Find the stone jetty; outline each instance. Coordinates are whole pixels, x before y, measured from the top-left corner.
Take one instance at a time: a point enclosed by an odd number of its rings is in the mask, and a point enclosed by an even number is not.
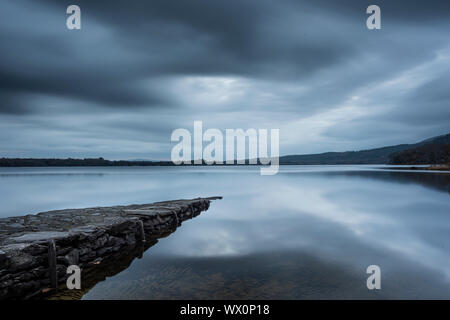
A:
[[[193,218],[209,208],[211,202],[222,197],[210,197],[185,200],[176,200],[137,205],[58,210],[23,216],[0,219],[0,299],[23,299],[39,297],[64,287],[68,277],[67,266],[76,265],[84,272],[95,268],[101,272],[103,263],[125,253],[138,251],[151,246],[157,239],[172,233],[183,221]]]

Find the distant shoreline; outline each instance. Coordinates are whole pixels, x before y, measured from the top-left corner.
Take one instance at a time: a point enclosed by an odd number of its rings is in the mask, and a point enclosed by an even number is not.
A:
[[[316,154],[288,155],[278,157],[279,165],[378,165],[382,164],[387,165],[411,165],[412,170],[417,170],[412,166],[420,164],[428,165],[440,165],[448,162],[450,158],[450,133],[448,134],[435,137],[413,144],[406,144],[356,151],[334,152],[328,152]],[[86,158],[82,159],[68,158],[64,159],[52,158],[8,158],[4,157],[0,159],[0,167],[75,167],[100,166],[104,167],[119,166],[179,166],[168,160],[160,160],[156,161],[148,160],[107,160],[101,157],[97,158]],[[255,158],[251,157],[251,160],[256,160],[257,164],[249,164],[250,160],[246,159],[244,164],[237,164],[235,159],[233,164],[214,164],[215,166],[238,165],[262,165],[261,158]],[[201,156],[187,164],[180,164],[180,166],[198,166],[207,165],[203,159],[201,164],[193,164],[199,160]],[[430,168],[430,170],[447,170],[449,169]]]
[[[99,166],[104,167],[115,167],[122,166],[120,167],[131,166],[173,166],[174,164],[170,161],[137,161],[115,160],[106,160],[102,158],[93,158],[77,159],[69,158],[65,159],[37,158],[0,158],[0,167],[95,167]]]
[[[389,169],[404,170],[420,170],[439,171],[450,171],[450,165],[448,164],[443,164],[439,165],[431,165],[423,167],[419,167],[412,165],[413,166],[401,167],[388,167],[385,169]]]
[[[55,167],[145,167],[156,166],[191,167],[215,166],[219,167],[228,166],[261,166],[262,163],[250,164],[247,159],[245,164],[239,164],[235,163],[231,164],[226,163],[209,165],[205,163],[199,164],[183,164],[177,165],[170,161],[137,161],[115,160],[106,160],[102,158],[88,159],[47,159],[25,158],[0,158],[0,168],[12,168]],[[386,167],[383,169],[408,170],[419,170],[442,171],[450,171],[450,164],[429,164],[417,166],[419,164],[398,164],[363,162],[357,163],[347,162],[325,163],[303,163],[279,162],[279,166],[292,165],[298,166],[319,165],[384,165],[393,167]]]

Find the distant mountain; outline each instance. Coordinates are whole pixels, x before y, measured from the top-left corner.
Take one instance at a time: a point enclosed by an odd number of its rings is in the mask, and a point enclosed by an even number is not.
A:
[[[432,145],[439,145],[441,146],[450,145],[450,133],[445,135],[430,138],[414,144],[404,144],[373,149],[357,151],[335,152],[328,152],[319,154],[291,155],[280,157],[280,164],[285,165],[293,164],[293,165],[334,164],[387,164],[392,162],[392,156],[395,154],[399,155],[401,152],[423,146]],[[426,152],[427,148],[423,148],[421,152]],[[404,161],[397,157],[395,161]],[[432,152],[438,152],[434,147]],[[429,162],[433,164],[438,162]]]

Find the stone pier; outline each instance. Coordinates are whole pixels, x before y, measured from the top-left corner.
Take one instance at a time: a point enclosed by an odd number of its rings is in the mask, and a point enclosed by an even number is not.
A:
[[[207,210],[212,200],[222,199],[220,196],[187,200],[177,200],[138,205],[59,210],[24,216],[0,219],[0,299],[25,299],[39,296],[48,292],[54,292],[59,287],[63,287],[69,275],[66,272],[68,265],[78,265],[83,271],[93,267],[101,268],[102,261],[107,261],[124,251],[132,251],[140,247],[148,247],[158,239],[171,233],[184,221],[192,218]]]

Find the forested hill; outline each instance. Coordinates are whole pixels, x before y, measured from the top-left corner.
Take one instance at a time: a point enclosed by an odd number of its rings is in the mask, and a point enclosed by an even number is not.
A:
[[[450,133],[445,135],[435,137],[413,144],[404,144],[373,149],[357,151],[337,152],[330,152],[318,154],[296,155],[291,155],[280,157],[280,164],[304,164],[306,165],[319,164],[387,164],[393,162],[392,156],[395,154],[398,156],[395,161],[400,161],[394,163],[402,163],[409,164],[406,162],[402,162],[401,153],[400,152],[416,148],[421,146],[432,145],[437,145],[441,146],[450,145]],[[421,149],[425,152],[427,148]],[[434,148],[432,152],[437,152]],[[439,162],[429,162],[432,163],[441,163]]]
[[[392,154],[390,158],[390,163],[393,164],[450,164],[450,144],[427,144]]]

